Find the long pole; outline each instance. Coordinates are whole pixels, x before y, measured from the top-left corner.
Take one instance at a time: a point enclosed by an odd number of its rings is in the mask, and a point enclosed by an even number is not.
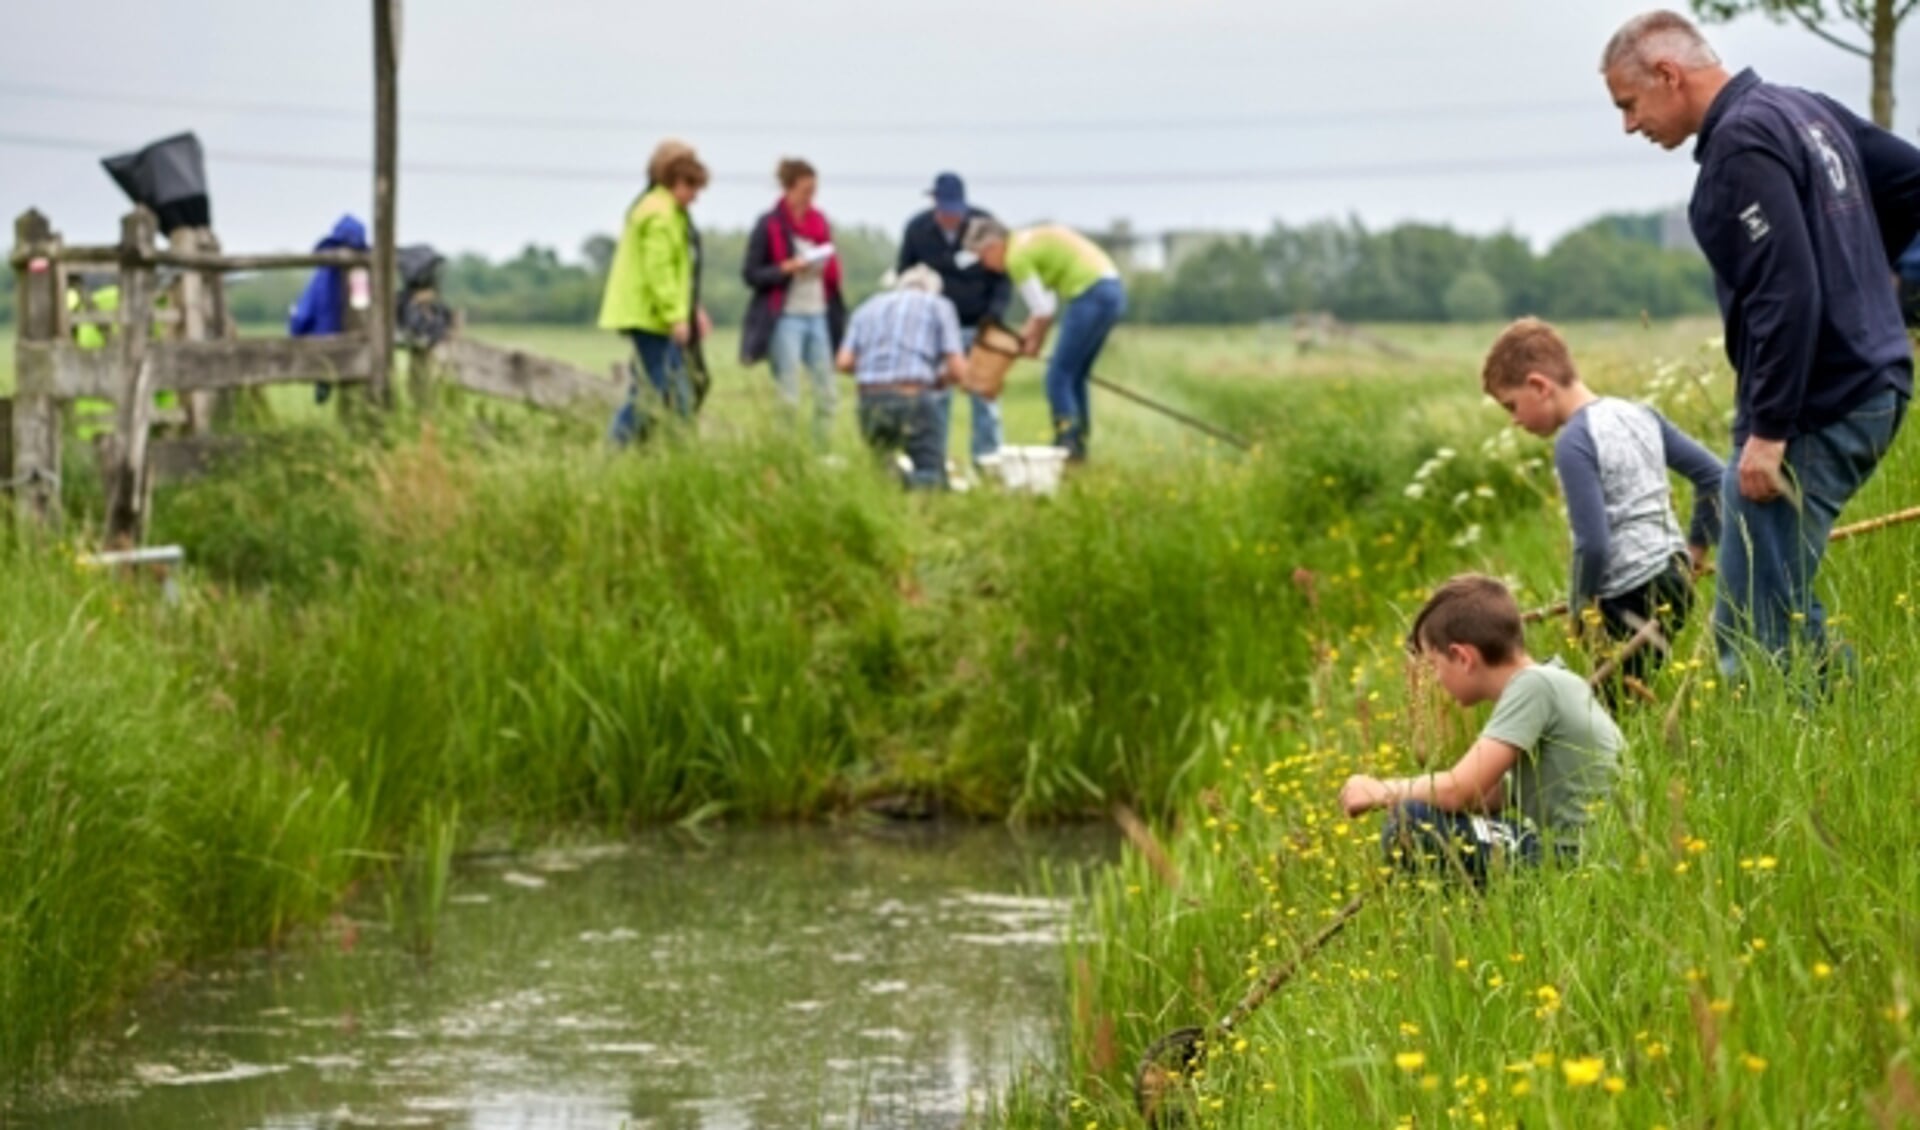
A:
[[[1248,440],[1203,421],[1144,395],[1094,374],[1089,374],[1089,383],[1242,450],[1250,450],[1252,445]],[[989,323],[982,326],[983,334],[976,339],[974,348],[1017,360],[1024,358],[1026,354],[1004,348],[988,341],[984,332],[989,326],[1010,333],[996,323]],[[1043,364],[1051,358],[1040,358]]]
[[[1829,535],[1829,543],[1836,543],[1892,526],[1903,524],[1920,519],[1920,507],[1911,507],[1873,518],[1835,528]],[[1527,611],[1523,615],[1523,620],[1530,623],[1542,621],[1551,617],[1564,614],[1568,611],[1568,602],[1562,601],[1551,605]],[[1710,564],[1701,575],[1710,575],[1716,570]]]
[[[374,39],[375,126],[374,228],[368,327],[372,344],[371,397],[378,406],[391,405],[390,375],[394,343],[395,220],[397,187],[397,78],[398,58],[397,29],[399,0],[373,0]]]
[[[1127,388],[1096,375],[1089,376],[1090,383],[1210,436],[1242,450],[1248,450],[1252,447],[1249,441]]]

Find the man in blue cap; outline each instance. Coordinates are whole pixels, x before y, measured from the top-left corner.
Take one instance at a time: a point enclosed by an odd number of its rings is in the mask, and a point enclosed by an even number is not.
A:
[[[962,249],[960,240],[971,219],[992,214],[968,205],[963,181],[956,173],[944,172],[938,175],[930,191],[934,206],[908,222],[902,240],[896,269],[901,272],[922,263],[940,274],[945,295],[956,308],[966,348],[970,349],[982,321],[1003,321],[1013,290],[1007,275],[987,270],[977,256]],[[998,401],[969,393],[973,403],[970,454],[975,461],[999,449],[1003,435]],[[945,452],[951,419],[950,394],[943,390],[939,395],[940,449]]]

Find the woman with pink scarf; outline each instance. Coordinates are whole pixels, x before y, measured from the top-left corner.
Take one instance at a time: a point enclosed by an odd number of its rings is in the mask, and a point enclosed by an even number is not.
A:
[[[782,159],[776,173],[784,193],[774,207],[756,222],[750,237],[743,269],[744,280],[753,291],[742,332],[741,359],[746,366],[770,357],[774,381],[785,404],[796,412],[799,404],[799,371],[804,364],[814,389],[814,440],[823,449],[829,446],[837,400],[832,361],[846,330],[847,313],[841,289],[841,271],[826,217],[812,205],[819,178],[806,160]]]

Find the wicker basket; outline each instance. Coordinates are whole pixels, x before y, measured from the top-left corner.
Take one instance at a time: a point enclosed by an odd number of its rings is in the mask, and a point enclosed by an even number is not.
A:
[[[997,398],[1004,387],[1006,373],[1021,355],[1023,342],[1017,333],[995,322],[985,321],[980,326],[968,358],[968,377],[963,386],[970,392],[989,399]]]

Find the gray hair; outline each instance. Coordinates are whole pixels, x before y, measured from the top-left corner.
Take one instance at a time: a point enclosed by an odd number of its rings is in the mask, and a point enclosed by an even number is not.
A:
[[[923,263],[914,265],[899,273],[894,279],[891,285],[893,289],[904,291],[916,291],[937,296],[943,292],[943,280],[941,275],[929,265]]]
[[[977,254],[986,247],[998,242],[1007,241],[1009,234],[1008,229],[1000,222],[990,217],[976,216],[969,222],[961,242],[964,250]]]
[[[1721,60],[1695,25],[1684,16],[1669,10],[1654,10],[1635,16],[1622,25],[1609,41],[1603,53],[1600,70],[1604,74],[1629,63],[1639,74],[1648,74],[1660,62],[1671,62],[1688,71],[1719,65]]]

